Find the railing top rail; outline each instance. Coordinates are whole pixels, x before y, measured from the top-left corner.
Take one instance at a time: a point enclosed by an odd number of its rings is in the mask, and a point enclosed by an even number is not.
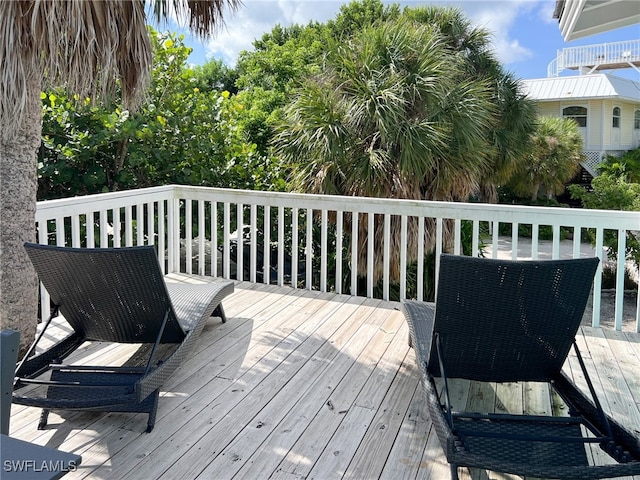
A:
[[[636,39],[632,40],[626,40],[614,42],[608,42],[599,44],[595,44],[579,46],[566,47],[561,50],[561,52],[579,51],[588,50],[595,50],[609,48],[614,48],[622,46],[626,47],[635,46],[640,46],[640,39]]]
[[[439,216],[445,218],[524,223],[521,219],[526,218],[529,223],[536,223],[567,226],[567,218],[571,219],[570,224],[584,228],[601,226],[604,220],[608,228],[640,230],[640,212],[600,210],[587,210],[556,207],[544,207],[473,203],[430,201],[346,196],[225,189],[205,187],[175,186],[176,198],[187,198],[195,200],[215,200],[223,202],[263,205],[277,207],[293,207],[305,209],[384,214],[399,214],[421,216]]]
[[[168,186],[152,187],[139,189],[96,194],[59,199],[41,201],[37,202],[36,217],[36,221],[56,215],[58,210],[63,210],[65,215],[81,214],[90,211],[98,211],[102,209],[132,205],[146,201],[152,201],[173,198],[174,186]]]
[[[335,211],[434,217],[515,223],[533,223],[587,228],[594,227],[640,230],[640,212],[625,211],[595,210],[491,204],[357,197],[232,189],[175,185],[164,186],[38,202],[36,216],[37,221],[53,218],[62,215],[67,216],[161,200],[186,199],[261,205],[266,206]]]

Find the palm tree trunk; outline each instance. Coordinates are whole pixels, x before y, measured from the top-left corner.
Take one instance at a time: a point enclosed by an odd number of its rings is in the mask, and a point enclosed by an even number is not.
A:
[[[36,274],[23,246],[24,242],[36,240],[35,223],[35,216],[37,185],[37,150],[40,144],[42,123],[41,118],[40,79],[33,75],[27,82],[27,103],[21,122],[12,138],[0,138],[0,328],[20,331],[22,350],[33,341],[37,323],[37,289]]]
[[[538,183],[534,183],[532,186],[532,190],[531,201],[533,202],[537,201],[540,188],[540,184]]]

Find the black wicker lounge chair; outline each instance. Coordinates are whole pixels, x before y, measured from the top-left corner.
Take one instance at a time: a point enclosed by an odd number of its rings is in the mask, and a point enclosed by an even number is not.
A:
[[[436,303],[409,301],[403,303],[403,310],[410,329],[410,338],[422,376],[430,416],[451,469],[452,478],[457,479],[457,468],[463,466],[534,477],[573,479],[603,478],[640,474],[640,439],[603,412],[575,342],[575,338],[590,291],[598,259],[531,261],[507,261],[442,255]],[[455,378],[484,382],[549,382],[568,407],[569,417],[462,412],[452,410],[448,384]],[[561,370],[572,344],[588,385],[590,400]],[[586,452],[588,444],[597,445],[614,459],[609,464],[589,465]]]
[[[190,352],[204,326],[206,319],[214,315],[226,320],[220,301],[235,290],[233,282],[216,282],[208,284],[177,284],[165,283],[154,248],[150,246],[104,249],[64,248],[26,243],[25,247],[41,281],[51,296],[53,310],[43,329],[17,368],[13,399],[14,403],[44,408],[38,428],[45,428],[49,410],[89,410],[115,412],[145,412],[149,414],[147,432],[151,431],[154,425],[160,388]],[[122,366],[107,366],[63,365],[62,361],[86,341],[140,344],[138,351]],[[36,355],[32,355],[52,320],[60,312],[73,330],[72,334],[52,347]],[[45,372],[50,372],[50,378],[41,377]]]

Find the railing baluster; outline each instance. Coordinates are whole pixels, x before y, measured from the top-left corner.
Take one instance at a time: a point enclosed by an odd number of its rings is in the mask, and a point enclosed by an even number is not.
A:
[[[313,222],[313,209],[307,209],[306,212],[306,290],[312,290],[313,286],[312,280],[313,280],[312,264],[313,254],[312,224]]]
[[[336,251],[335,253],[336,257],[335,286],[335,290],[337,294],[342,294],[342,270],[343,254],[342,250],[343,246],[343,213],[340,209],[336,213]]]
[[[554,224],[552,230],[553,230],[552,253],[552,259],[560,259],[560,224]]]
[[[193,220],[192,209],[192,200],[188,199],[185,199],[185,266],[185,270],[187,274],[192,274],[192,263],[193,259],[192,244],[192,224]]]
[[[254,283],[256,282],[257,275],[256,271],[257,259],[257,234],[258,230],[257,219],[257,204],[251,204],[250,209],[250,263],[251,261],[250,270],[250,281]]]
[[[125,207],[125,246],[129,247],[133,245],[133,229],[132,208],[130,204]],[[90,218],[88,213],[87,218],[87,234],[89,231],[89,222]],[[88,237],[87,240],[89,242]]]
[[[156,245],[155,232],[155,202],[150,202],[146,204],[147,218],[147,245]]]
[[[499,228],[500,222],[498,221],[493,221],[492,226],[492,258],[495,258],[494,259],[498,258],[499,244]]]
[[[436,217],[436,237],[435,274],[435,291],[437,294],[438,283],[438,279],[440,264],[440,257],[443,252],[443,232],[444,228],[443,223],[443,219],[440,217]]]
[[[120,207],[113,208],[113,233],[114,239],[113,241],[114,247],[121,247],[121,238],[120,211]],[[164,268],[163,271],[164,273]]]
[[[297,288],[298,278],[298,272],[299,264],[298,266],[299,250],[299,234],[298,230],[299,220],[299,209],[295,207],[292,210],[292,246],[291,257],[292,265],[291,269],[292,285],[293,288]]]
[[[367,297],[373,298],[373,294],[374,284],[373,280],[374,274],[374,226],[375,214],[371,213],[367,213],[368,224],[367,229],[367,276],[366,280],[367,286]]]
[[[218,268],[218,216],[217,203],[215,200],[210,202],[211,220],[210,218],[211,226],[211,268],[212,276],[216,277],[219,275]]]
[[[402,300],[406,299],[407,265],[407,225],[408,221],[406,215],[401,215],[401,229],[400,252],[400,299]]]
[[[472,225],[472,256],[474,257],[478,257],[479,253],[479,221],[476,219],[474,219]]]
[[[618,236],[617,262],[616,273],[616,286],[615,309],[615,330],[622,330],[623,314],[624,288],[626,256],[626,230],[618,229]]]
[[[461,253],[461,243],[462,245],[461,236],[461,219],[457,218],[456,218],[454,222],[454,254],[456,255],[460,255]]]
[[[205,204],[203,200],[198,200],[198,274],[204,276],[205,274],[205,242],[206,238],[205,225]]]
[[[244,217],[243,219],[244,205],[241,203],[237,203],[236,208],[236,233],[237,231],[236,240],[236,276],[237,280],[242,281],[244,280]]]
[[[230,206],[229,202],[224,202],[223,207],[223,273],[223,277],[227,279],[231,279],[230,270],[230,234],[229,230],[230,226]]]
[[[49,318],[50,314],[50,296],[44,286],[40,282],[40,297],[41,319],[45,319]],[[48,220],[45,219],[38,222],[38,242],[41,244],[48,244]]]
[[[285,246],[285,215],[283,206],[279,206],[278,209],[278,285],[284,285],[284,268]]]
[[[327,292],[327,274],[328,252],[328,213],[326,209],[322,209],[321,214],[321,248],[320,271],[320,292]]]
[[[165,241],[165,203],[163,199],[158,202],[158,230],[157,253],[162,273],[165,274],[167,269],[165,265],[166,259],[165,250],[166,246]],[[119,242],[120,235],[118,226],[118,233],[117,237]],[[119,208],[118,211],[118,220],[117,224],[119,225]]]
[[[109,248],[108,231],[108,218],[106,209],[99,212],[99,221],[100,243],[100,247],[105,248]]]
[[[390,232],[391,214],[385,214],[384,217],[383,261],[383,300],[389,300],[389,294],[390,285],[389,287],[390,265],[390,254],[391,250],[390,243]]]
[[[424,254],[425,256],[424,247],[424,227],[424,217],[419,215],[418,220],[418,236],[417,247],[418,245],[417,254],[417,300],[422,301],[424,298]]]
[[[511,239],[512,253],[512,259],[517,260],[519,256],[519,251],[518,253],[519,245],[519,224],[515,222],[512,225]]]
[[[575,227],[573,233],[573,252],[572,257],[575,258],[580,258],[581,256],[581,228],[579,227]]]
[[[270,283],[271,255],[271,242],[270,233],[271,229],[270,222],[270,206],[267,204],[264,208],[264,227],[263,264],[263,283],[268,284]]]
[[[86,232],[86,242],[87,248],[95,248],[94,225],[94,216],[93,212],[88,212],[85,214]]]
[[[537,223],[532,225],[532,233],[531,250],[531,254],[532,260],[536,260],[538,259],[539,239],[539,223],[538,225]]]
[[[604,228],[596,228],[596,255],[600,261],[598,265],[594,279],[593,294],[593,310],[592,327],[599,327],[600,325],[601,293],[602,282],[603,262],[604,258],[603,251]]]
[[[144,209],[143,204],[137,204],[135,209],[136,215],[135,213],[136,225],[137,236],[136,245],[144,245]]]
[[[351,214],[352,225],[351,232],[351,265],[351,295],[358,295],[357,281],[358,277],[357,273],[358,267],[358,233],[359,213],[356,211],[352,211]]]
[[[72,215],[71,220],[71,225],[72,247],[77,248],[81,246],[80,231],[80,215]]]

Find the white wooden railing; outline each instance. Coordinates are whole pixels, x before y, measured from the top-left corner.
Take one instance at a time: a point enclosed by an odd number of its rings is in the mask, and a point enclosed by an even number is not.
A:
[[[576,69],[587,67],[596,70],[601,66],[605,66],[608,68],[634,68],[640,60],[640,40],[636,39],[634,40],[570,47],[557,51],[557,57],[548,66],[548,77],[556,77],[565,69]]]
[[[606,256],[604,245],[605,232],[616,231],[619,237],[615,294],[615,329],[622,329],[626,235],[640,230],[640,212],[627,212],[404,200],[311,195],[181,186],[167,186],[66,199],[38,202],[36,216],[39,243],[81,247],[110,247],[155,244],[164,273],[180,272],[276,283],[293,287],[392,298],[425,298],[424,280],[428,276],[422,261],[411,267],[407,247],[410,234],[425,239],[425,229],[435,228],[435,271],[439,254],[445,251],[461,255],[464,236],[470,236],[470,254],[497,257],[506,239],[510,258],[559,258],[566,242],[561,242],[561,231],[573,234],[568,256],[581,256],[581,234],[587,229],[595,230],[595,248],[591,254],[604,260]],[[592,325],[600,326],[601,263],[594,284]],[[390,264],[391,223],[400,227],[399,265]],[[366,242],[365,275],[358,276],[358,254],[350,245]],[[374,255],[383,255],[382,281],[374,283]],[[383,238],[374,238],[374,217],[383,222]],[[417,241],[417,257],[422,258],[428,253],[423,241]],[[399,285],[391,284],[389,271],[399,268]],[[550,229],[553,238],[547,243],[540,239],[541,229]],[[525,225],[531,229],[531,238],[524,239],[518,232]],[[443,231],[453,230],[453,243],[447,244]],[[640,308],[636,307],[635,329],[640,331]],[[359,227],[368,226],[366,237],[358,239]],[[245,242],[236,242],[237,232],[245,232]]]

